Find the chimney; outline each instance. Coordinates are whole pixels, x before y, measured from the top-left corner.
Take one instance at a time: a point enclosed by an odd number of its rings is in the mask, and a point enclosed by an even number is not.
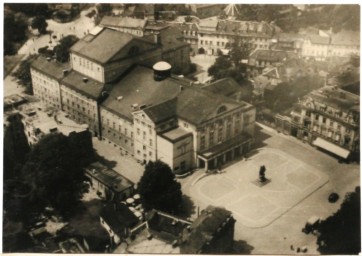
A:
[[[161,37],[159,32],[155,32],[153,35],[154,39],[154,43],[157,44],[161,44]]]
[[[82,79],[84,83],[87,83],[88,82],[88,78],[87,77],[83,77],[83,79]]]
[[[51,60],[51,58],[49,57],[47,57],[47,61],[50,62]]]
[[[63,76],[66,76],[67,75],[69,71],[65,69],[64,71],[63,69]]]
[[[180,86],[180,91],[183,91],[184,89],[184,88],[181,84]]]

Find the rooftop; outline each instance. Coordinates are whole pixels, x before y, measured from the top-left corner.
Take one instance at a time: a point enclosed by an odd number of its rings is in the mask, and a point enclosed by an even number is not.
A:
[[[62,81],[63,83],[72,89],[85,95],[93,99],[97,99],[100,97],[104,87],[104,84],[85,76],[80,73],[76,71],[72,70],[65,77]],[[86,81],[82,80],[86,77]]]
[[[191,247],[194,253],[200,253],[201,248],[203,247],[205,243],[210,242],[213,238],[218,229],[223,226],[221,225],[226,221],[230,220],[232,217],[231,212],[223,208],[211,206],[209,206],[204,210],[203,210],[200,216],[192,223],[190,227],[191,231],[185,229],[182,234],[182,241],[187,244]]]
[[[120,203],[116,204],[109,203],[104,207],[102,209],[100,215],[113,231],[117,234],[122,236],[124,233],[124,229],[127,228],[131,228],[135,226],[139,221],[137,217],[130,211],[126,205]]]
[[[190,132],[186,131],[183,129],[179,127],[175,129],[173,129],[171,130],[162,134],[162,136],[171,141],[172,142],[174,142],[187,136],[191,136],[192,134]]]
[[[80,40],[71,47],[71,51],[74,52],[99,63],[104,64],[111,60],[115,55],[129,43],[134,39],[141,40],[143,39],[137,38],[127,33],[123,33],[109,28],[105,28],[92,38],[86,36],[86,37]],[[105,46],[105,42],[107,43],[106,48]]]
[[[360,101],[360,97],[357,95],[335,87],[329,87],[327,86],[320,89],[312,91],[311,93],[306,96],[310,97],[319,102],[326,104],[327,106],[331,106],[346,111],[355,111],[359,112]]]
[[[281,51],[267,50],[262,50],[258,49],[260,50],[255,50],[255,51],[251,53],[250,58],[254,58],[258,60],[273,62],[277,62],[286,61],[288,58],[296,56],[296,54],[294,53]]]
[[[30,121],[34,129],[39,129],[39,134],[47,134],[53,132],[58,132],[63,134],[66,136],[73,132],[80,132],[85,131],[89,126],[85,124],[78,124],[71,120],[65,117],[65,113],[60,111],[51,112],[51,111],[47,113],[41,110],[36,109],[39,105],[33,104],[31,105],[26,105],[22,108],[21,112],[25,119],[25,121]]]
[[[41,72],[46,74],[51,77],[57,80],[63,79],[64,75],[64,70],[68,70],[70,69],[70,65],[67,61],[67,63],[61,63],[54,60],[52,60],[48,61],[48,59],[40,55],[39,57],[32,62],[31,67]]]
[[[87,173],[98,180],[103,184],[110,188],[116,192],[121,192],[126,189],[133,187],[134,184],[129,180],[117,172],[111,169],[110,169],[98,162],[89,165],[86,170]]]
[[[177,96],[180,90],[180,87],[178,83],[172,79],[167,79],[160,81],[154,81],[154,74],[152,69],[141,66],[136,66],[117,83],[113,85],[112,89],[108,97],[101,105],[107,109],[124,117],[130,120],[133,120],[132,112],[136,110],[131,106],[135,104],[138,106],[144,105],[149,106],[158,104],[164,102]],[[117,97],[123,97],[119,101]]]
[[[169,119],[176,116],[177,97],[169,100],[159,104],[150,106],[151,107],[146,108],[143,110],[154,123],[157,124],[161,122]]]
[[[139,19],[128,17],[118,17],[108,16],[104,16],[100,23],[101,26],[121,27],[140,29],[142,29],[144,28],[146,24],[146,20],[144,19]]]
[[[116,253],[124,253],[147,254],[179,254],[180,252],[180,248],[178,247],[173,247],[170,243],[158,238],[154,237],[152,239],[148,239],[149,231],[146,229],[136,236],[135,240],[132,241],[129,245],[126,250],[126,252],[122,251],[117,251],[117,249],[113,252]]]

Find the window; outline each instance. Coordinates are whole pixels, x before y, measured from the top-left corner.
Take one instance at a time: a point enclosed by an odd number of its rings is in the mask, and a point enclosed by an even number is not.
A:
[[[319,119],[319,115],[315,115],[315,120],[318,121]]]
[[[202,135],[200,139],[200,148],[201,150],[205,148],[205,135]]]
[[[144,144],[143,146],[143,150],[146,150],[146,146]]]
[[[183,124],[185,128],[188,128],[188,124],[186,123]]]
[[[151,157],[152,156],[152,152],[150,150],[149,152],[149,156]]]
[[[221,142],[222,141],[222,137],[224,136],[222,136],[223,130],[223,126],[221,125],[219,125],[218,130],[218,142]]]
[[[327,118],[323,117],[323,123],[326,123],[326,119]]]
[[[140,135],[140,130],[141,129],[137,128],[137,135]]]
[[[214,141],[214,130],[210,130],[209,135],[209,144],[212,145],[213,145]]]
[[[143,131],[143,139],[146,139],[146,133],[147,132]]]
[[[245,115],[244,118],[245,125],[249,123],[250,121],[250,116],[249,115]]]
[[[152,139],[149,140],[149,145],[152,146],[153,142],[152,144]]]

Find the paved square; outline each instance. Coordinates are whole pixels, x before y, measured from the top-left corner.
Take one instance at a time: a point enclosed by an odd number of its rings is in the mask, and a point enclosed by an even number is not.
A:
[[[201,179],[189,188],[188,195],[200,203],[226,207],[226,209],[231,210],[240,223],[248,227],[256,228],[265,227],[271,223],[326,183],[328,182],[328,176],[318,170],[280,150],[269,148],[264,148],[258,153],[247,160],[240,161],[226,168],[223,173],[207,176]],[[259,177],[259,169],[263,164],[266,168],[266,177],[272,181],[261,188],[252,183]]]

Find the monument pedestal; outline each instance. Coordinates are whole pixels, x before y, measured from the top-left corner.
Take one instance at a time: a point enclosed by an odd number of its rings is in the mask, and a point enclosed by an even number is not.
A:
[[[266,177],[265,181],[261,181],[260,179],[255,179],[257,180],[252,181],[252,183],[259,187],[262,187],[270,183],[271,181],[271,179],[267,179]]]

